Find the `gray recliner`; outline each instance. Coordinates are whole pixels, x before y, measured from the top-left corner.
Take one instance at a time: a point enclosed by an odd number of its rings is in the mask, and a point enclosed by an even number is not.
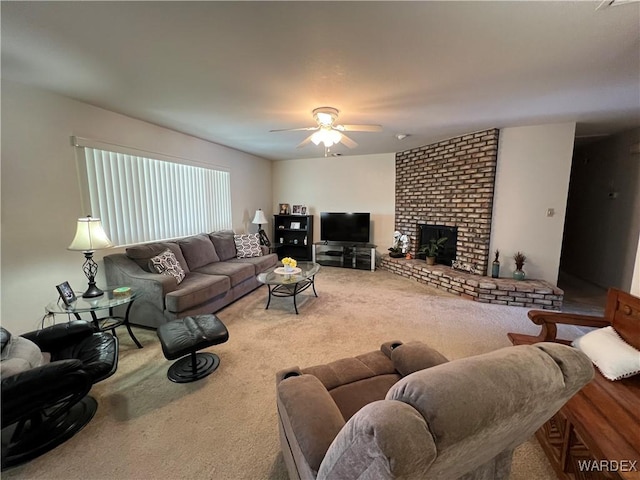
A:
[[[490,353],[449,362],[436,351],[419,342],[388,342],[379,351],[303,370],[296,367],[277,373],[277,400],[282,451],[291,479],[447,479],[509,479],[513,449],[528,439],[594,376],[592,364],[584,354],[564,345],[549,343],[504,348]]]

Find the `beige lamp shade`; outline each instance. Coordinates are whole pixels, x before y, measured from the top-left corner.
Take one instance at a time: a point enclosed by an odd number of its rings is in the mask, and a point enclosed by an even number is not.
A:
[[[112,247],[113,245],[107,236],[102,226],[100,218],[87,217],[79,218],[77,222],[77,230],[74,238],[67,250],[82,251],[92,251]]]
[[[254,217],[252,221],[253,224],[260,224],[258,225],[266,224],[268,223],[266,218],[262,210],[258,209],[256,212]]]

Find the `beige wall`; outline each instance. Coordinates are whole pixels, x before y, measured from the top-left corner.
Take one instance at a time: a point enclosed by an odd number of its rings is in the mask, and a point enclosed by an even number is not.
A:
[[[528,278],[543,279],[553,284],[557,282],[573,148],[575,123],[564,123],[535,126],[504,128],[500,132],[492,224],[491,252],[500,249],[501,276],[511,276],[515,268],[513,254],[520,250],[528,257],[524,269]],[[554,210],[554,216],[546,216],[549,208]]]
[[[75,220],[89,212],[82,211],[74,148],[70,142],[70,136],[74,135],[221,166],[231,171],[231,180],[233,227],[237,232],[254,231],[258,228],[250,223],[256,208],[262,208],[269,217],[272,213],[271,172],[272,162],[60,96],[2,81],[2,175],[1,262],[2,268],[1,291],[1,321],[4,326],[15,333],[21,333],[37,327],[48,302],[56,298],[55,285],[67,280],[77,291],[86,288],[86,279],[81,270],[83,258],[80,252],[66,251],[75,232]],[[104,285],[104,269],[98,271],[98,285]],[[112,251],[97,251],[96,259]]]
[[[273,173],[273,210],[277,211],[278,204],[283,203],[308,205],[309,213],[314,214],[314,241],[320,241],[320,212],[370,212],[372,221],[371,242],[378,246],[377,251],[382,254],[392,245],[394,227],[395,191],[395,153],[373,155],[333,157],[282,161],[274,162]],[[273,232],[272,221],[267,232]]]

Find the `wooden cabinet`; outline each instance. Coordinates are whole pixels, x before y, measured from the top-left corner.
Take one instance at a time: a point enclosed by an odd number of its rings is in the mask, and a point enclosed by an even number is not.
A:
[[[298,261],[312,261],[313,231],[313,215],[274,215],[273,247],[279,258],[290,257]]]

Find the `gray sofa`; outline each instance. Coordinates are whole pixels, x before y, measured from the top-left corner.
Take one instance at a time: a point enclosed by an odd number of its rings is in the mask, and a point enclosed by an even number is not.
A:
[[[249,258],[237,258],[233,231],[220,231],[207,234],[200,234],[172,241],[152,243],[134,246],[126,249],[126,253],[107,255],[104,260],[107,281],[109,285],[124,285],[143,290],[144,294],[132,304],[129,316],[130,323],[155,328],[171,320],[187,316],[215,312],[261,285],[256,279],[257,275],[277,264],[277,255],[268,253],[268,249],[261,247],[263,255]],[[179,284],[173,276],[156,273],[149,268],[149,260],[167,249],[171,250],[186,273],[185,278]]]

